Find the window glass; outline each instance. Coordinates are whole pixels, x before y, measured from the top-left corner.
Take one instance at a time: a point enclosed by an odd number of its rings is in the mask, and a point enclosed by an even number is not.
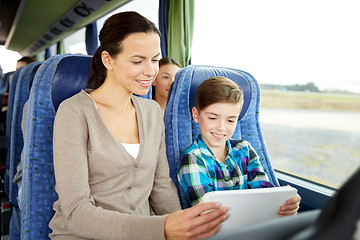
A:
[[[66,53],[79,54],[83,54],[87,55],[86,47],[85,42],[85,28],[81,28],[81,29],[70,35],[63,40],[65,51]]]
[[[260,121],[266,144],[273,166],[277,169],[337,188],[360,166],[360,73],[358,69],[360,62],[360,32],[356,30],[360,23],[360,16],[357,12],[360,6],[358,1],[321,0],[315,1],[310,0],[296,1],[281,0],[269,1],[265,0],[247,1],[229,0],[220,2],[216,0],[196,0],[194,35],[192,50],[192,64],[197,64],[230,67],[246,71],[253,75],[260,85],[261,95]]]
[[[6,49],[5,46],[0,45],[0,68],[3,70],[0,70],[0,78],[2,73],[3,74],[4,74],[8,72],[15,71],[16,69],[17,62],[22,56],[17,52]]]

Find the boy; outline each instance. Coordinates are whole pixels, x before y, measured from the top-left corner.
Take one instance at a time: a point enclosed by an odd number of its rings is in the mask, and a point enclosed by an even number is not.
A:
[[[195,105],[192,110],[193,118],[195,122],[199,124],[200,134],[197,139],[189,148],[181,159],[178,171],[178,179],[181,187],[191,205],[195,205],[200,202],[202,196],[207,192],[223,190],[232,190],[252,188],[258,188],[275,187],[269,180],[260,162],[257,154],[249,142],[242,140],[236,140],[230,139],[234,132],[236,127],[238,118],[240,114],[243,102],[243,94],[238,85],[229,79],[224,77],[213,77],[206,80],[198,87]],[[300,200],[300,196],[298,195],[288,201],[279,210],[279,215],[285,215],[296,214]]]

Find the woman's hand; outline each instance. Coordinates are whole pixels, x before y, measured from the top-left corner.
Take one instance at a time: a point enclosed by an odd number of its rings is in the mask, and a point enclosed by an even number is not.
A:
[[[293,215],[297,214],[297,210],[298,211],[301,199],[301,197],[297,194],[296,196],[290,199],[288,199],[284,205],[282,205],[278,211],[278,214],[281,216]]]
[[[190,208],[183,210],[177,211],[167,216],[165,223],[165,236],[167,240],[184,239],[201,239],[212,236],[219,231],[220,224],[228,218],[228,207],[221,207],[218,203],[214,202],[209,202],[207,203],[200,203]]]

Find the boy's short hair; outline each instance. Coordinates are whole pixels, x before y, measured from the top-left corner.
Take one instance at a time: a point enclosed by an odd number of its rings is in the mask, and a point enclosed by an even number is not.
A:
[[[201,111],[210,105],[217,103],[240,103],[240,109],[243,104],[243,92],[241,88],[234,82],[228,78],[220,76],[216,76],[207,79],[198,87],[196,96],[195,105],[198,111]]]

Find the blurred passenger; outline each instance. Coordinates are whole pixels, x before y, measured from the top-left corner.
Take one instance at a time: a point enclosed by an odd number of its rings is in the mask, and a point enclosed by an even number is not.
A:
[[[174,59],[170,58],[166,56],[159,60],[159,72],[156,78],[152,84],[153,88],[152,93],[152,98],[160,105],[162,112],[163,116],[166,107],[167,99],[169,91],[169,89],[174,80],[175,76],[175,74],[183,67]]]
[[[33,57],[25,56],[21,58],[17,61],[17,64],[16,69],[20,68],[20,67],[28,65],[29,63],[36,62],[36,59]]]

